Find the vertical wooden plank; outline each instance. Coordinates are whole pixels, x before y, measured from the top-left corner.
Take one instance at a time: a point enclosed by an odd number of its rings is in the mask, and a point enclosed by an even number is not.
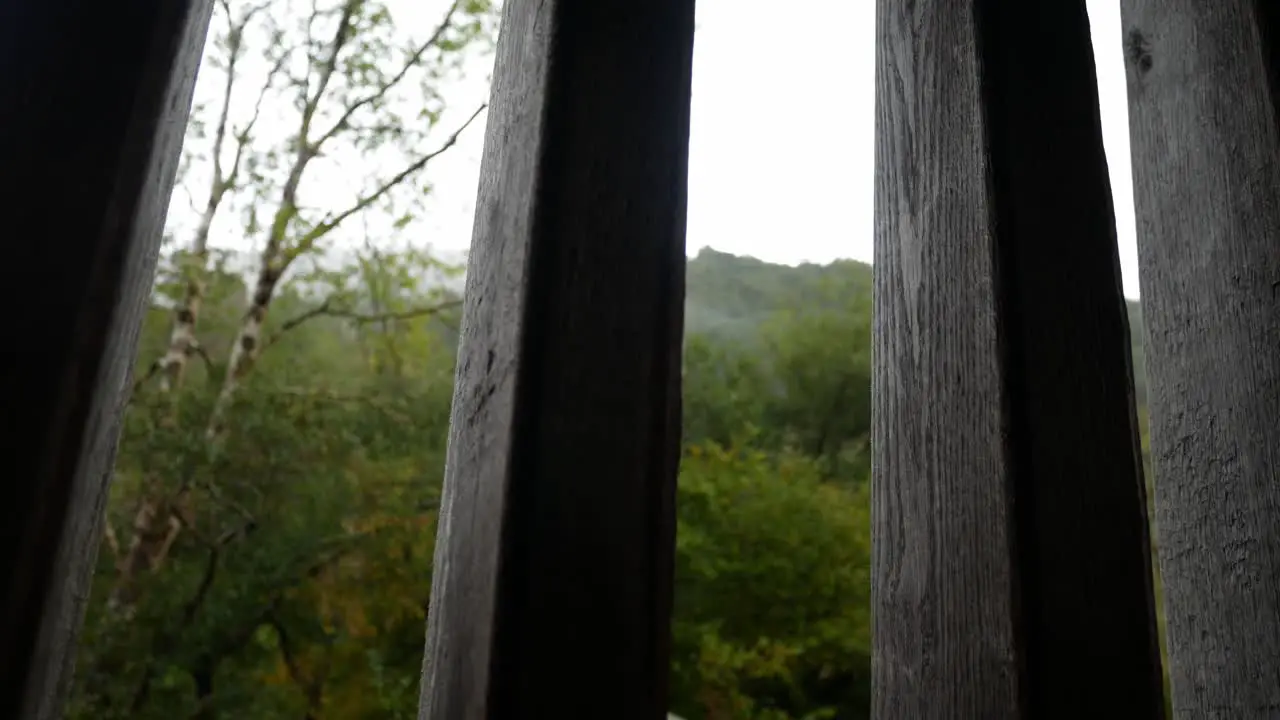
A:
[[[0,172],[5,190],[0,199],[6,258],[0,265],[0,306],[7,308],[7,338],[0,353],[0,450],[5,462],[0,501],[0,717],[48,720],[60,717],[101,530],[101,517],[118,437],[118,424],[142,313],[149,290],[211,8],[209,0],[144,0],[109,4],[94,0],[51,0],[47,2],[6,2],[0,5]]]
[[[875,306],[873,360],[873,467],[872,510],[873,716],[879,720],[948,718],[1013,718],[1019,716],[1019,629],[1015,615],[1014,532],[1006,451],[994,253],[982,123],[973,2],[878,0],[876,64]]]
[[[1125,0],[1122,4],[1134,179],[1151,419],[1151,441],[1173,704],[1178,717],[1247,719],[1280,717],[1280,141],[1277,87],[1280,4],[1240,0]]]
[[[1087,16],[1082,2],[1018,3],[999,0],[880,0],[878,7],[876,173],[876,298],[874,400],[873,714],[880,719],[1162,717],[1161,677],[1152,601],[1149,534],[1138,449],[1128,339]]]
[[[678,455],[687,154],[694,0],[509,0],[504,9],[469,269],[445,492],[438,534],[420,716],[432,720],[531,718],[653,720],[665,713],[674,522],[674,489]]]

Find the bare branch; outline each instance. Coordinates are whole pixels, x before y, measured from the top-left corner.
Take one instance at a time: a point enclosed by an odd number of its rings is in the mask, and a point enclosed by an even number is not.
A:
[[[131,708],[135,713],[142,708],[150,695],[155,676],[159,658],[171,652],[177,646],[178,638],[182,630],[192,624],[208,596],[216,578],[221,559],[221,549],[232,540],[254,529],[248,526],[223,534],[216,543],[211,544],[201,578],[192,596],[182,605],[181,623],[167,628],[156,635],[152,651],[147,657],[139,684],[133,695]]]
[[[345,319],[357,324],[364,324],[374,322],[409,320],[439,314],[461,305],[461,300],[448,301],[437,305],[409,309],[404,311],[380,313],[361,313],[347,309],[333,307],[331,297],[319,305],[284,322],[278,331],[267,340],[263,347],[264,351],[280,339],[282,335],[313,319],[323,316]]]
[[[318,672],[315,679],[308,678],[298,662],[292,638],[274,611],[267,615],[265,624],[273,629],[277,636],[278,644],[288,675],[306,699],[308,710],[308,717],[313,717],[320,702],[323,685],[323,674]]]
[[[237,78],[237,65],[242,55],[244,32],[255,15],[268,7],[269,2],[264,2],[249,8],[239,20],[235,21],[229,0],[221,0],[221,4],[227,17],[228,26],[227,43],[228,54],[226,70],[226,78],[223,89],[222,105],[216,126],[212,151],[213,177],[211,184],[208,213],[214,210],[227,188],[228,179],[222,164],[222,151],[227,135],[233,91]],[[236,159],[237,167],[239,162],[241,152],[238,148]]]
[[[251,133],[261,114],[262,105],[267,94],[274,85],[276,79],[283,70],[286,63],[289,58],[289,53],[285,52],[280,54],[269,70],[266,79],[260,89],[254,105],[253,113],[247,123],[235,133],[237,145],[231,168],[224,182],[226,189],[233,188],[241,168],[245,149],[250,140]]]
[[[441,317],[438,321],[447,328],[456,333],[461,331],[459,326]]]
[[[404,311],[369,314],[351,313],[339,313],[334,316],[350,320],[357,324],[364,324],[374,322],[410,320],[431,315],[436,315],[453,308],[458,307],[462,304],[462,300],[454,300],[430,307],[416,308]]]
[[[461,135],[488,106],[483,103],[439,148],[417,159],[368,195],[361,198],[351,206],[329,219],[320,223],[302,238],[292,252],[295,255],[308,250],[314,242],[333,230],[351,216],[367,208],[388,192],[425,167],[429,162],[442,154],[455,145]]]
[[[223,190],[223,171],[221,153],[226,135],[233,91],[236,78],[236,65],[239,58],[243,35],[243,25],[237,26],[228,3],[224,0],[222,4],[227,17],[228,26],[228,54],[221,108],[215,130],[212,152],[213,175],[208,205],[214,207]]]
[[[303,109],[301,126],[298,140],[300,147],[306,148],[310,143],[309,132],[311,123],[336,69],[339,55],[351,36],[352,22],[358,9],[363,4],[363,0],[347,0],[342,9],[337,28],[329,45],[329,51],[320,68],[315,92],[307,98]]]
[[[246,528],[253,529],[257,527],[257,522],[256,518],[251,511],[240,503],[231,498],[225,496],[220,489],[215,483],[206,481],[199,484],[209,495],[213,500],[229,508],[244,519]]]
[[[297,85],[298,101],[301,107],[305,107],[310,97],[311,68],[310,63],[310,51],[306,52],[308,63],[302,74],[301,78],[294,78],[290,73],[290,79]],[[312,38],[316,18],[320,12],[318,0],[310,0],[310,12],[306,14],[303,33],[304,41],[304,49],[309,45]],[[292,11],[292,4],[290,10]]]
[[[198,215],[203,212],[196,204],[195,196],[187,185],[184,182],[181,186],[182,193],[186,196],[189,208],[193,214]]]
[[[330,403],[359,404],[372,408],[397,421],[407,423],[413,420],[391,404],[371,395],[342,393],[322,388],[310,388],[282,387],[269,391],[269,395],[289,398],[299,400],[321,401]]]
[[[297,213],[297,194],[305,169],[316,154],[310,138],[312,121],[336,68],[339,55],[351,36],[353,18],[364,0],[347,0],[343,6],[337,27],[328,46],[329,51],[322,63],[314,92],[310,90],[309,71],[301,87],[303,105],[300,124],[296,141],[296,155],[281,192],[281,201],[275,212],[262,256],[268,262],[274,262],[279,254],[289,223]],[[308,19],[308,35],[318,9],[313,2],[312,16]]]
[[[441,22],[427,39],[413,51],[397,73],[371,93],[357,100],[346,108],[338,120],[315,140],[314,147],[319,148],[323,143],[332,138],[347,127],[352,116],[361,109],[383,98],[404,79],[413,68],[418,66],[426,52],[437,45],[450,26],[461,4],[461,0],[454,0]]]
[[[105,531],[104,529],[104,539],[108,548],[114,557],[118,557],[120,553],[120,546],[118,538],[110,518],[104,520]]]
[[[222,549],[233,541],[250,533],[256,529],[256,525],[250,522],[240,527],[230,529],[224,532],[210,544],[205,570],[195,593],[184,606],[183,617],[183,624],[188,625],[193,621],[199,608],[203,603],[215,579]]]
[[[135,381],[130,395],[125,404],[132,402],[133,397],[149,382],[165,369],[167,354],[150,364],[146,373]],[[187,349],[189,353],[197,355],[205,364],[208,371],[212,373],[215,369],[214,362],[203,345],[194,341]]]
[[[207,371],[211,374],[215,371],[214,362],[202,344],[195,342],[190,347],[190,351],[200,357],[205,364]]]
[[[135,382],[129,398],[130,403],[134,397],[146,383],[155,378],[163,368],[163,358],[155,360],[149,367],[148,370],[142,377],[138,378]]]
[[[317,317],[326,315],[330,315],[332,310],[331,305],[332,298],[328,298],[323,303],[300,314],[284,322],[279,330],[270,337],[264,345],[264,350],[276,342],[281,335]]]

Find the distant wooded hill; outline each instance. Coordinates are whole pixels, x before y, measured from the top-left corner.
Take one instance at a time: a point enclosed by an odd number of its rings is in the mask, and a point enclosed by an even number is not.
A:
[[[822,291],[825,285],[832,283],[864,293],[870,298],[872,291],[872,270],[869,264],[852,260],[839,260],[825,265],[809,264],[791,266],[768,263],[751,257],[739,256],[704,248],[687,265],[686,331],[722,339],[749,342],[756,338],[762,325],[780,312],[811,306],[832,297]],[[1131,300],[1128,304],[1137,393],[1140,406],[1146,404],[1146,382],[1141,341],[1143,328],[1139,303]],[[255,260],[251,254],[231,254],[226,263],[231,276],[246,277]],[[462,276],[442,277],[425,279],[425,285],[444,285],[452,292],[461,293]],[[242,312],[244,289],[229,292],[232,316]],[[442,259],[447,264],[465,264],[465,253],[446,254]],[[351,258],[340,257],[329,263],[337,267]],[[295,300],[280,305],[293,305],[299,301]],[[284,308],[276,308],[275,314],[280,315]]]
[[[762,323],[776,313],[820,301],[822,283],[833,281],[865,289],[868,298],[872,292],[872,270],[869,264],[851,260],[841,260],[825,265],[807,264],[792,266],[771,264],[751,257],[738,256],[704,248],[688,263],[687,276],[686,328],[690,332],[748,341],[754,337]],[[1146,381],[1142,345],[1143,329],[1140,304],[1131,299],[1127,303],[1131,332],[1131,347],[1134,361],[1135,383],[1139,404],[1146,405]]]

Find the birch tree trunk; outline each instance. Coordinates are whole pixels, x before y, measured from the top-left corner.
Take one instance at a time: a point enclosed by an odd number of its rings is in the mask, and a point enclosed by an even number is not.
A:
[[[183,278],[184,295],[174,310],[172,326],[166,351],[153,365],[151,374],[159,376],[159,391],[167,393],[180,387],[190,357],[201,349],[196,334],[197,323],[204,296],[210,233],[226,196],[234,189],[239,178],[248,142],[259,117],[263,101],[278,77],[287,54],[281,54],[270,69],[257,97],[251,118],[238,131],[229,127],[234,92],[239,81],[238,66],[243,56],[245,31],[255,16],[269,6],[264,4],[251,7],[238,19],[232,16],[229,5],[221,4],[221,12],[228,24],[223,41],[226,53],[225,79],[222,86],[221,103],[211,148],[212,173],[205,200],[191,243],[180,268]],[[229,167],[224,165],[224,153],[229,135],[236,146]]]
[[[371,73],[351,56],[392,53],[389,43],[379,44],[365,36],[393,27],[389,13],[371,0],[344,0],[336,7],[316,9],[307,27],[323,27],[327,19],[332,21],[327,39],[305,41],[278,53],[259,94],[249,125],[234,134],[236,147],[229,167],[223,168],[223,147],[229,133],[228,108],[237,73],[236,60],[246,52],[243,41],[250,18],[269,7],[270,0],[233,21],[228,3],[222,7],[230,22],[223,44],[227,53],[224,100],[214,135],[213,174],[206,205],[194,233],[183,298],[177,306],[166,352],[153,365],[147,377],[158,375],[162,394],[179,388],[191,355],[203,351],[195,331],[205,291],[204,280],[211,228],[228,195],[236,191],[250,143],[249,132],[257,119],[264,99],[295,55],[306,55],[308,68],[304,78],[292,78],[283,91],[296,94],[299,119],[285,176],[272,212],[247,309],[227,355],[226,370],[204,432],[214,451],[228,428],[228,412],[262,351],[264,326],[273,297],[292,264],[350,218],[366,210],[418,175],[433,159],[453,146],[462,132],[481,114],[479,108],[435,149],[424,154],[409,147],[407,164],[393,175],[374,181],[372,189],[341,210],[307,221],[299,202],[299,191],[313,163],[326,148],[341,142],[366,143],[379,133],[399,136],[388,129],[408,124],[390,109],[391,93],[427,62],[443,62],[428,53],[455,53],[486,30],[472,14],[487,12],[487,3],[471,2],[466,13],[457,0],[426,39],[405,51],[401,63],[387,74]],[[139,576],[162,565],[192,515],[193,488],[186,477],[155,483],[159,489],[146,493],[137,510],[128,547],[117,560],[117,579],[108,604],[127,615],[137,601]],[[316,55],[306,54],[309,44],[324,48]]]

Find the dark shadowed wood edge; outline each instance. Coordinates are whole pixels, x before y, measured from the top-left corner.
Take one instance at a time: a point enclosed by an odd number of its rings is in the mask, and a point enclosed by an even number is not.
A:
[[[1124,0],[1122,10],[1141,283],[1145,326],[1152,452],[1173,706],[1178,717],[1250,720],[1280,717],[1280,141],[1277,74],[1280,70],[1280,3],[1242,0]]]
[[[879,0],[877,13],[876,210],[873,524],[873,712],[878,719],[1162,717],[1161,677],[1152,598],[1149,531],[1138,447],[1128,337],[1087,18],[1083,2],[1040,3]]]
[[[0,3],[0,215],[5,257],[0,269],[0,307],[6,308],[6,339],[0,346],[0,451],[4,455],[0,501],[0,718],[51,720],[60,717],[97,550],[127,378],[131,371],[142,314],[150,285],[211,9],[209,0],[50,0]]]
[[[674,530],[674,489],[678,458],[686,184],[694,0],[613,1],[509,0],[504,9],[470,261],[444,496],[437,541],[420,715],[430,720],[477,720],[531,718],[654,720],[665,715]]]

